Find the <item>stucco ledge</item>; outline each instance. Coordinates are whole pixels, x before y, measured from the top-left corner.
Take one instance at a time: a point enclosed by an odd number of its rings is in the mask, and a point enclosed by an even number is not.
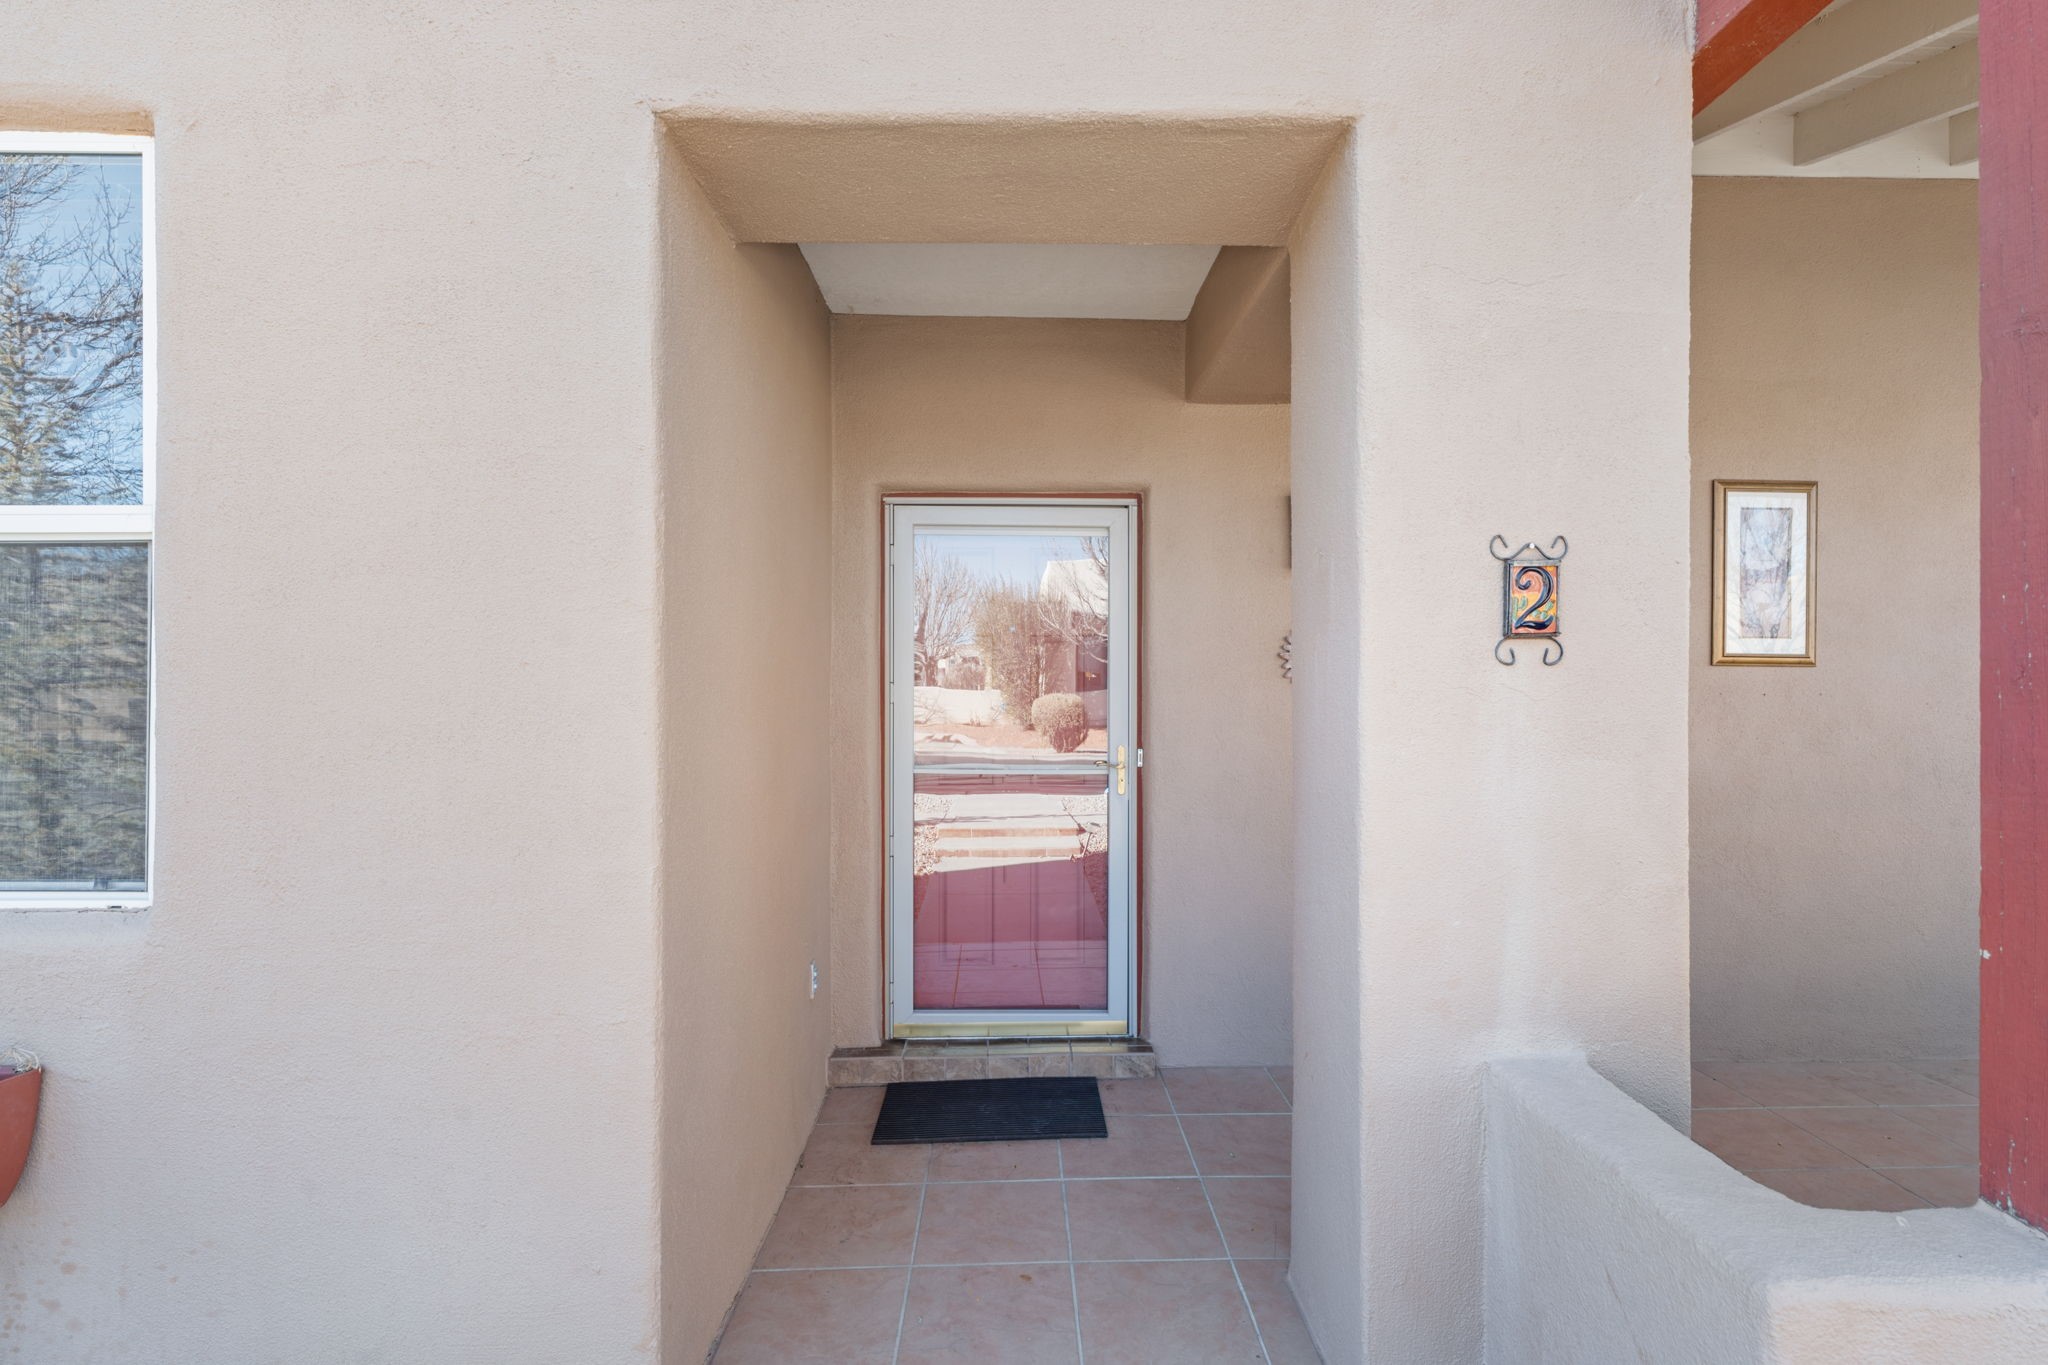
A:
[[[2038,1362],[2048,1334],[2048,1238],[1987,1205],[1894,1214],[1813,1209],[1755,1183],[1689,1140],[1598,1074],[1581,1055],[1508,1058],[1488,1064],[1486,1080],[1486,1360],[1515,1362],[1607,1360],[1731,1362]]]

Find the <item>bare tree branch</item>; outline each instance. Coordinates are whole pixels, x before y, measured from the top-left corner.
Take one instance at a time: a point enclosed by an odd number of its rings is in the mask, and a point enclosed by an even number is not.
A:
[[[115,504],[141,501],[140,412],[142,329],[141,244],[135,206],[89,168],[92,159],[43,154],[0,154],[0,502],[19,504]]]
[[[975,615],[982,597],[982,587],[969,567],[954,556],[941,554],[927,539],[919,538],[914,552],[913,593],[916,617],[913,636],[917,684],[935,686],[940,663],[959,652],[971,636]]]

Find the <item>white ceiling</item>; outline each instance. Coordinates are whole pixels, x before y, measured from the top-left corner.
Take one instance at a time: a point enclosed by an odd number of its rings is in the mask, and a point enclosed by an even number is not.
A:
[[[1218,246],[1160,245],[918,243],[800,243],[800,247],[832,313],[926,316],[1049,317],[1185,320],[1217,254]]]
[[[1976,177],[1976,0],[1838,0],[1793,36],[1695,118],[1694,171],[1698,175],[1929,178]]]

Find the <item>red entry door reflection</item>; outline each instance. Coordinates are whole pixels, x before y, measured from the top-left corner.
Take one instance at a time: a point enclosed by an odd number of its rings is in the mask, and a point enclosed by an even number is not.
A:
[[[1106,774],[957,775],[925,768],[915,774],[913,800],[914,1005],[919,1009],[1106,1009],[1108,1000],[1108,862]]]

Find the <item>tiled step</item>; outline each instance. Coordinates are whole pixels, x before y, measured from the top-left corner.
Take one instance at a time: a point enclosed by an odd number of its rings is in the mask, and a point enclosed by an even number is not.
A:
[[[836,1050],[829,1062],[829,1084],[835,1087],[883,1085],[897,1081],[968,1079],[1034,1076],[1094,1076],[1105,1079],[1148,1078],[1158,1075],[1157,1057],[1149,1043],[1142,1040],[1076,1040],[982,1041],[898,1040],[874,1048],[844,1048]]]

